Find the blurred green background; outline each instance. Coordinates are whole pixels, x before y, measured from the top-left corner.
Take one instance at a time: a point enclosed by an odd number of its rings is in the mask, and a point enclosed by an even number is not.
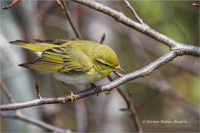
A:
[[[75,38],[75,35],[68,22],[58,5],[55,1],[27,1],[23,0],[7,10],[0,10],[1,16],[0,20],[1,26],[0,38],[1,58],[1,75],[2,79],[17,102],[22,102],[38,98],[36,97],[35,82],[39,83],[42,97],[57,97],[67,95],[67,91],[64,85],[55,79],[52,75],[48,73],[21,68],[17,65],[25,62],[32,61],[38,58],[32,51],[20,48],[9,43],[9,41],[19,40],[34,41],[34,38],[43,39]],[[160,68],[150,75],[127,83],[120,88],[128,93],[133,90],[132,100],[134,106],[141,105],[137,112],[142,128],[146,132],[182,132],[199,132],[199,117],[195,113],[189,110],[194,108],[199,112],[199,58],[188,56],[181,56]],[[72,17],[82,36],[85,40],[91,40],[99,42],[103,33],[106,33],[105,45],[109,45],[116,53],[119,59],[122,68],[128,73],[135,71],[150,63],[169,51],[168,47],[155,40],[117,22],[112,18],[108,16],[84,6],[73,2],[67,1],[68,6]],[[98,97],[91,96],[71,104],[59,104],[45,105],[23,109],[22,112],[33,117],[47,122],[61,128],[68,128],[73,131],[100,132],[131,132],[135,131],[133,121],[127,112],[120,111],[121,108],[126,108],[126,104],[120,95],[115,91],[108,95],[101,93]],[[199,8],[191,5],[195,2],[199,1],[152,1],[129,1],[144,22],[157,31],[179,42],[195,46],[199,46]],[[41,131],[45,132],[45,130],[28,123],[18,120],[13,119],[1,118],[1,132],[32,132]],[[122,12],[127,16],[136,21],[132,13],[125,5],[122,1],[97,1],[118,11]],[[170,124],[162,124],[142,123],[148,120],[156,121],[167,120],[172,120],[185,121],[188,123]],[[9,103],[3,92],[1,92],[1,104]],[[78,92],[90,86],[78,88],[71,86],[70,87],[74,92]],[[109,80],[106,78],[94,84],[99,85],[109,83]],[[10,1],[1,1],[1,7],[10,4]]]

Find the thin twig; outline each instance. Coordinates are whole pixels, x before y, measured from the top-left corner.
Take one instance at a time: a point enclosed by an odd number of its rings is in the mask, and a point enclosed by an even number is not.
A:
[[[127,7],[131,10],[135,17],[139,22],[141,24],[143,24],[143,22],[141,18],[139,17],[134,9],[127,0],[123,0]]]
[[[130,111],[130,115],[132,116],[136,129],[139,133],[143,133],[143,131],[139,120],[137,116],[136,111],[132,102],[130,98],[131,98],[132,92],[129,93],[129,95],[126,95],[125,92],[118,87],[117,91],[119,92],[119,93],[125,101],[127,105],[128,110]],[[124,76],[116,71],[113,72],[119,77],[120,77]],[[108,74],[108,79],[111,81],[113,81],[112,77],[109,75]]]
[[[115,70],[115,71],[112,72],[115,73],[117,76],[122,77],[124,75],[120,73]]]
[[[82,39],[82,38],[75,25],[72,19],[69,11],[64,0],[61,0],[61,3],[60,0],[56,0],[61,9],[65,15],[69,22],[73,30],[76,35],[77,38]]]
[[[2,9],[8,9],[15,5],[17,3],[21,1],[22,0],[13,0],[11,4],[6,6],[3,6]]]
[[[194,3],[191,4],[194,6],[200,7],[200,4]]]
[[[131,101],[129,96],[128,98],[128,94],[127,96],[118,86],[117,90],[124,100],[126,102],[128,110],[130,111],[130,115],[132,116],[135,126],[135,127],[137,131],[137,132],[142,133],[143,133],[143,131],[139,120],[137,116],[136,111],[134,107],[132,102]],[[108,79],[111,81],[113,81],[112,77],[109,75],[108,74]],[[119,74],[118,76],[120,77]]]
[[[38,99],[42,99],[40,92],[40,89],[38,83],[36,81],[35,85],[37,94]]]
[[[1,78],[0,79],[0,84],[1,88],[7,97],[9,99],[10,103],[14,103],[15,101],[12,95],[8,90],[8,89],[5,85]]]
[[[60,7],[62,11],[64,11],[64,7],[62,3],[61,4],[60,0],[56,0],[56,1]]]
[[[105,40],[106,34],[104,32],[103,35],[102,35],[100,43],[103,44],[104,40]]]
[[[12,118],[22,120],[24,121],[40,127],[43,128],[47,129],[49,131],[63,133],[71,133],[71,131],[67,129],[66,130],[56,127],[44,122],[31,117],[23,114],[24,113],[18,112],[13,114],[12,112],[12,114],[7,112],[1,112],[1,116],[5,118]]]
[[[143,131],[138,117],[136,113],[136,111],[133,105],[133,104],[130,99],[122,90],[118,88],[117,90],[123,98],[125,101],[130,112],[130,114],[132,117],[135,124],[135,126],[137,130],[139,133],[143,133]]]

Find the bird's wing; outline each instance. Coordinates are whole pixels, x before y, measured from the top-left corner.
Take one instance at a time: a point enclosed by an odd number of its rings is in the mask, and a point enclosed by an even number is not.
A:
[[[82,73],[89,70],[92,66],[92,63],[90,59],[83,53],[74,49],[71,45],[65,45],[67,46],[59,47],[55,47],[51,49],[48,49],[44,51],[39,59],[33,62],[29,63],[21,64],[20,66],[28,68],[42,71],[53,72],[57,72],[69,74],[77,74]]]

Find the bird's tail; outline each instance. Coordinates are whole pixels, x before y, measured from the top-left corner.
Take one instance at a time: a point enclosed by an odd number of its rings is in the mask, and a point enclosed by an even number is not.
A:
[[[56,47],[56,45],[48,43],[33,43],[20,40],[15,40],[17,41],[12,41],[9,43],[16,45],[26,48],[32,50],[40,52],[42,52],[53,47]]]

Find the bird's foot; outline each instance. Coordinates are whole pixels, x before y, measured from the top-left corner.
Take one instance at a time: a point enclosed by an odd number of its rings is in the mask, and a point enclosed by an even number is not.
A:
[[[91,88],[95,89],[96,93],[96,96],[98,96],[100,92],[99,86],[98,88],[95,84],[91,83],[90,86],[91,84]]]

